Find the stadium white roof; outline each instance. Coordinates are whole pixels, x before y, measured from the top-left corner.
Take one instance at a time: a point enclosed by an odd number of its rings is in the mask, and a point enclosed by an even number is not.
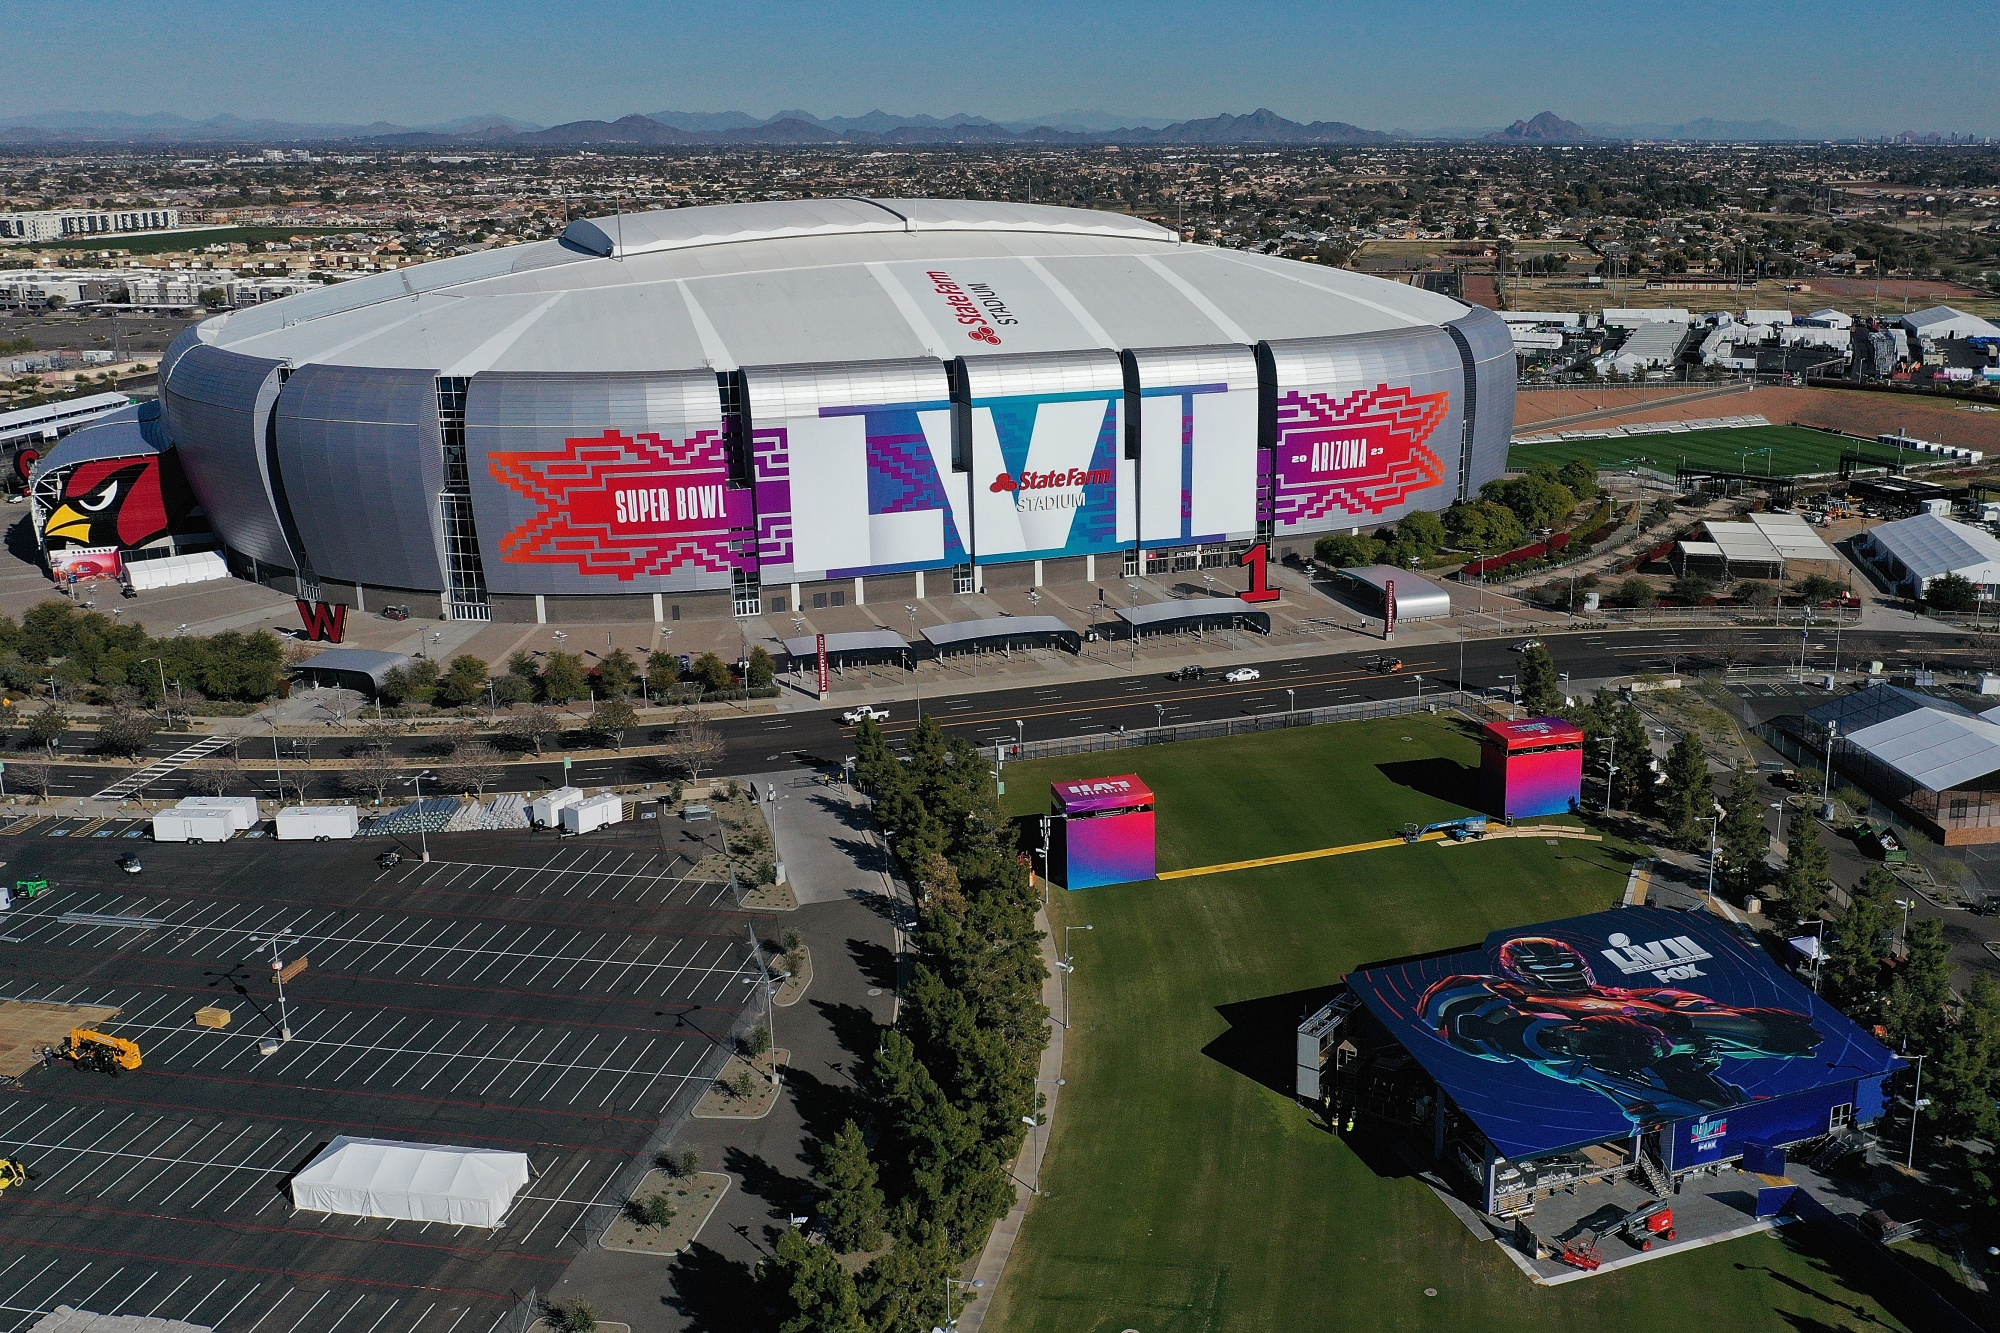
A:
[[[1088,210],[974,201],[837,198],[723,205],[589,219],[571,224],[564,238],[455,256],[220,315],[201,325],[201,338],[234,352],[297,363],[419,368],[459,377],[490,371],[644,371],[1110,348],[1236,344],[1436,325],[1464,316],[1465,306],[1445,296],[1339,269],[1180,242],[1177,233],[1137,218]],[[970,341],[956,301],[971,301],[999,341]]]
[[[1872,544],[1894,556],[1917,580],[1924,581],[1954,572],[1978,584],[2000,583],[2000,541],[1984,530],[1928,513],[1870,528],[1867,535]]]
[[[1943,791],[1971,782],[2000,768],[2000,724],[1926,706],[1854,732],[1846,740],[1930,791]]]

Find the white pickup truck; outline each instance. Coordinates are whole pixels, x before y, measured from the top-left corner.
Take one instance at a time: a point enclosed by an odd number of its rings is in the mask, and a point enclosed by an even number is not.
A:
[[[848,725],[858,724],[864,720],[880,722],[889,719],[889,710],[863,705],[846,711],[841,714],[841,720]]]

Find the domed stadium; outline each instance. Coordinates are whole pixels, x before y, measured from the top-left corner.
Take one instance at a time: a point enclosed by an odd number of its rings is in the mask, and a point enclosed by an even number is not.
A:
[[[71,435],[37,469],[44,513],[66,512],[50,552],[79,533],[122,546],[128,570],[206,524],[232,575],[365,611],[391,603],[450,618],[556,622],[705,619],[1074,583],[1225,563],[1259,540],[1279,554],[1324,532],[1376,527],[1415,509],[1441,509],[1502,472],[1515,404],[1513,345],[1499,316],[1423,289],[1311,264],[1187,243],[1175,232],[1133,217],[1077,209],[948,200],[835,198],[680,209],[574,221],[559,239],[456,256],[216,316],[183,333],[163,358],[161,409]],[[175,474],[142,482],[146,516],[84,523],[122,459]],[[72,498],[64,478],[96,488]]]

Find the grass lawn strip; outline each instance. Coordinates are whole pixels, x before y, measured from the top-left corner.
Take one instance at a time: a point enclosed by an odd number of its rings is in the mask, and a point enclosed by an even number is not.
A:
[[[1199,877],[1051,894],[1052,926],[1093,925],[1066,937],[1075,955],[1064,1103],[1047,1146],[1043,1196],[1030,1210],[984,1327],[1004,1333],[1254,1333],[1277,1329],[1686,1331],[1692,1317],[1714,1330],[1901,1329],[1865,1276],[1837,1274],[1806,1228],[1795,1226],[1554,1289],[1534,1288],[1493,1244],[1476,1241],[1382,1138],[1347,1141],[1319,1131],[1291,1096],[1294,1024],[1354,966],[1480,941],[1492,929],[1602,910],[1619,902],[1637,847],[1521,837],[1451,855],[1397,848]],[[1138,771],[1158,796],[1160,866],[1174,869],[1392,837],[1405,824],[1462,815],[1477,782],[1472,734],[1445,717],[1364,723],[1020,764],[1009,769],[1010,814],[1045,810],[1048,781]]]

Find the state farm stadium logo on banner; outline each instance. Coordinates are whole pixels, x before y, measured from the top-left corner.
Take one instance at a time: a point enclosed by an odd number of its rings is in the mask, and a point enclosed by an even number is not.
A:
[[[609,429],[601,436],[566,439],[562,451],[493,452],[487,460],[493,478],[539,507],[537,515],[500,538],[499,547],[506,562],[571,565],[580,573],[630,580],[641,575],[664,575],[692,566],[719,572],[731,569],[730,529],[749,525],[748,490],[730,487],[727,447],[720,430],[705,430],[682,442],[649,433],[630,435]]]
[[[929,271],[925,275],[938,295],[943,297],[957,323],[966,327],[969,338],[995,347],[1003,342],[997,328],[1017,325],[1019,320],[990,284],[980,281],[959,282],[948,271]]]
[[[1114,478],[1112,469],[1069,469],[1043,472],[1025,471],[1018,474],[1001,471],[990,484],[989,490],[997,494],[1014,494],[1015,509],[1024,512],[1082,508],[1088,501],[1086,487],[1112,485]]]
[[[1338,510],[1353,515],[1378,515],[1443,482],[1445,466],[1427,442],[1449,412],[1450,393],[1414,394],[1408,387],[1381,385],[1340,397],[1327,393],[1288,391],[1278,396],[1276,468],[1279,484],[1274,516],[1281,525],[1297,525],[1326,517]]]

